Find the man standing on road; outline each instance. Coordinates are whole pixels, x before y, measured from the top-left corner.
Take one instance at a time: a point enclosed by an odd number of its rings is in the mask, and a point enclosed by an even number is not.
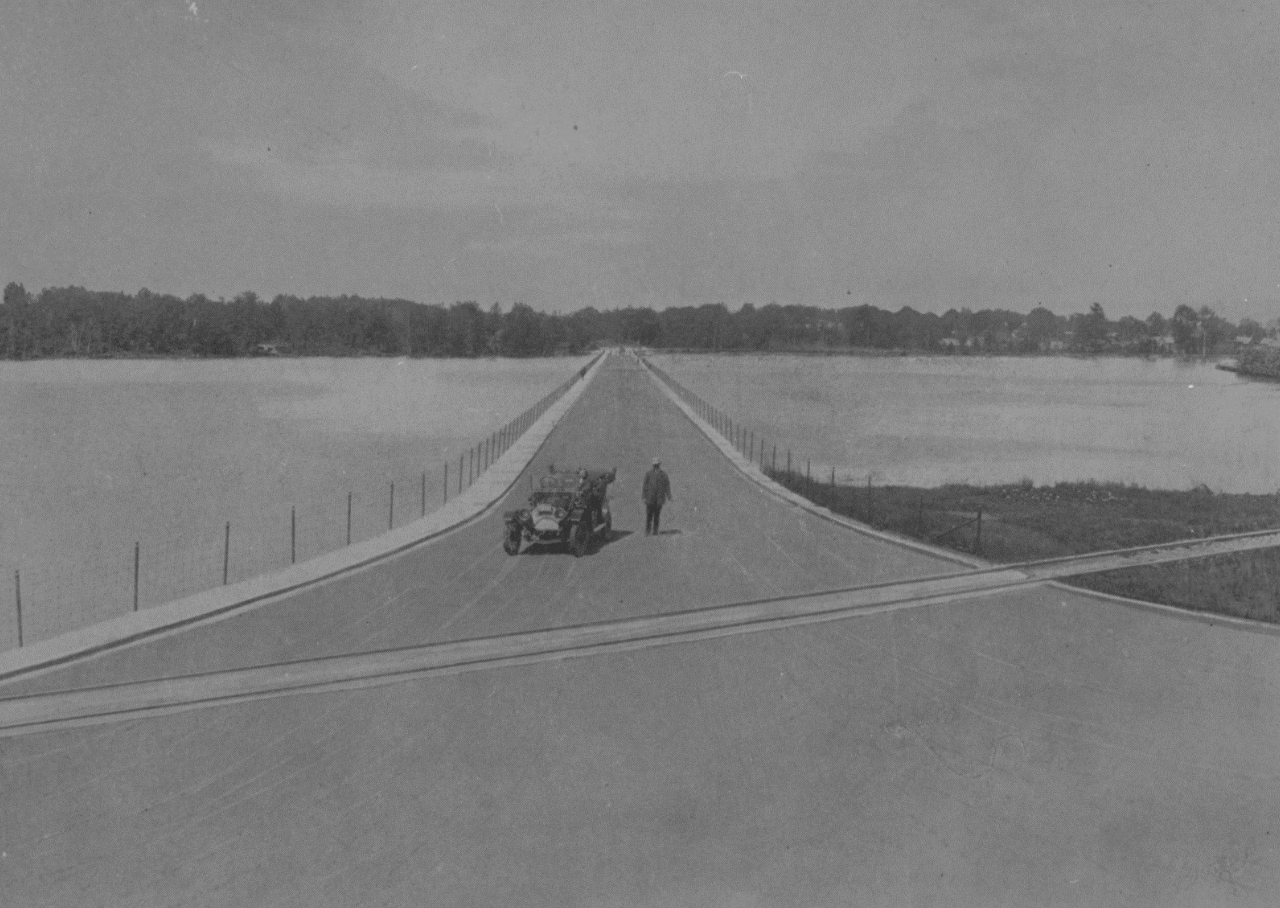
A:
[[[643,486],[642,496],[646,509],[646,536],[651,534],[657,535],[659,531],[660,512],[664,503],[672,499],[669,480],[667,475],[661,468],[659,459],[655,458],[652,463],[652,469],[645,474]]]

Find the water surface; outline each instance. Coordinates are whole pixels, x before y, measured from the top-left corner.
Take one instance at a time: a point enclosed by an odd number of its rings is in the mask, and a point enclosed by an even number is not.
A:
[[[1106,480],[1183,490],[1201,483],[1219,491],[1273,493],[1280,487],[1280,385],[1244,379],[1205,363],[1125,358],[838,357],[673,355],[654,357],[655,364],[768,439],[768,459],[776,442],[782,458],[789,446],[800,465],[811,458],[815,473],[857,481],[934,486],[950,482],[1005,483],[1027,478],[1039,484],[1065,480]]]

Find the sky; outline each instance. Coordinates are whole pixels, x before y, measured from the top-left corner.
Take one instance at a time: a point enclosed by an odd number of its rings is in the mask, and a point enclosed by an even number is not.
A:
[[[1280,6],[1269,2],[961,0],[823,3],[698,0],[497,0],[4,0],[0,19],[0,283],[232,297],[238,293],[401,297],[429,303],[528,304],[545,311],[710,304],[863,305],[942,312],[954,307],[1083,311],[1098,301],[1112,318],[1207,304],[1228,318],[1280,316]]]

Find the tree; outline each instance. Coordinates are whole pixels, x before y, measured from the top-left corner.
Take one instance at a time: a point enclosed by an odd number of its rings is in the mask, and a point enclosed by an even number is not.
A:
[[[1173,334],[1175,346],[1180,353],[1191,354],[1199,352],[1201,346],[1200,325],[1200,318],[1197,312],[1188,305],[1182,304],[1177,307],[1168,324],[1169,329]]]
[[[1221,318],[1209,306],[1202,306],[1199,311],[1200,337],[1200,352],[1204,354],[1213,351],[1234,335],[1234,326],[1229,322]]]
[[[1150,337],[1157,341],[1165,335],[1168,330],[1166,320],[1161,313],[1153,311],[1146,319],[1146,323]]]
[[[1254,319],[1245,316],[1239,323],[1237,329],[1237,333],[1248,337],[1252,343],[1256,343],[1266,336],[1266,331],[1262,325]]]
[[[30,299],[24,287],[21,283],[11,282],[4,287],[3,303],[7,307],[29,305]]]
[[[1052,342],[1060,336],[1061,332],[1060,320],[1053,312],[1042,306],[1038,306],[1027,315],[1024,324],[1028,340],[1036,351],[1048,350]]]
[[[1095,302],[1090,305],[1089,312],[1080,318],[1077,323],[1074,341],[1077,348],[1090,352],[1098,352],[1107,346],[1108,338],[1108,328],[1105,313],[1100,303]]]

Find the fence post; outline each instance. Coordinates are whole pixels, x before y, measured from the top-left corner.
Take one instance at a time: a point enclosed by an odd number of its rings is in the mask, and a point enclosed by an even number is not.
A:
[[[806,482],[806,489],[811,485],[811,459],[807,457],[806,462],[806,472],[805,476]]]
[[[835,488],[835,470],[834,465],[831,470],[831,486],[834,491]]]
[[[296,564],[296,507],[291,505],[291,564]]]
[[[980,554],[981,546],[982,510],[977,511],[976,525],[975,554]]]
[[[140,542],[135,541],[134,566],[133,601],[133,611],[138,611],[139,595],[139,578],[140,556]]]
[[[465,456],[460,454],[458,473],[458,493],[461,494],[463,489],[463,469],[465,458]]]
[[[421,477],[421,516],[425,518],[426,500],[426,472],[423,470]]]
[[[23,647],[23,633],[20,580],[20,571],[15,569],[14,575],[15,579],[15,590],[17,623],[18,639],[19,647]]]
[[[771,472],[776,474],[777,460],[777,447],[775,442],[772,448]]]
[[[471,448],[468,453],[468,487],[473,483],[474,479],[475,457],[475,448]]]
[[[346,525],[346,543],[349,547],[351,543],[352,515],[352,493],[349,491],[347,498]]]
[[[229,547],[230,521],[225,524],[224,545],[223,585],[227,585],[229,573]]]
[[[389,524],[388,529],[389,531],[394,528],[394,482],[390,482],[389,510]]]

